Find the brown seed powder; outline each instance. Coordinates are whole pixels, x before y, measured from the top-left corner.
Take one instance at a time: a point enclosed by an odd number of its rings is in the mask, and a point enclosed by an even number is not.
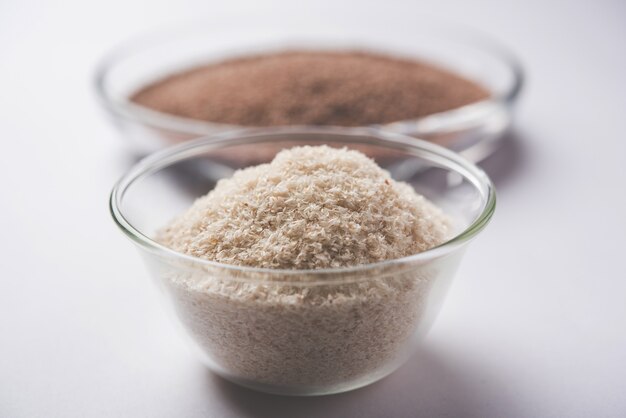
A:
[[[132,95],[131,101],[158,111],[188,118],[213,122],[249,126],[314,125],[357,126],[388,123],[416,118],[452,109],[486,99],[490,94],[485,88],[467,79],[427,63],[401,58],[365,52],[291,51],[232,59],[187,70],[151,84]]]

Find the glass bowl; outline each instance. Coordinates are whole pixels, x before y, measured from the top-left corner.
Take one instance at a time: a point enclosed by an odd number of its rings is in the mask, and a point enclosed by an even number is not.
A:
[[[112,191],[110,202],[111,213],[118,226],[137,246],[155,282],[161,290],[174,317],[202,361],[214,372],[238,384],[269,393],[296,395],[316,395],[342,392],[369,384],[389,374],[405,361],[428,330],[438,312],[467,245],[489,222],[495,207],[494,187],[484,172],[455,153],[428,142],[401,135],[365,128],[307,128],[283,127],[238,131],[195,140],[161,151],[142,160],[119,181]],[[226,265],[178,253],[154,241],[155,232],[189,207],[195,199],[211,190],[219,180],[248,165],[244,156],[255,155],[249,161],[270,161],[281,149],[299,145],[321,145],[359,150],[374,159],[397,180],[405,181],[444,210],[452,219],[456,236],[440,246],[405,258],[347,268],[311,270],[279,270]]]
[[[186,25],[182,28],[159,31],[124,43],[103,58],[95,73],[95,85],[99,100],[136,154],[143,155],[179,142],[243,127],[189,119],[155,111],[130,101],[129,97],[143,87],[166,76],[195,66],[236,56],[289,49],[367,50],[408,57],[430,62],[474,81],[488,89],[492,95],[490,99],[412,120],[404,120],[375,127],[424,139],[463,153],[466,158],[477,162],[496,149],[497,141],[511,123],[513,108],[522,86],[522,71],[517,59],[506,49],[493,40],[474,30],[429,19],[395,17],[390,24],[369,25],[358,19],[342,20],[329,16],[320,21],[307,17],[290,16],[289,20],[266,17],[242,23],[225,21]]]

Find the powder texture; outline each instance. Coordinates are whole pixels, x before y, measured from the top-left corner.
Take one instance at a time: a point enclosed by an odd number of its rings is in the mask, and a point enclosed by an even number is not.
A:
[[[304,125],[358,126],[388,123],[416,118],[456,108],[488,98],[490,93],[481,86],[465,78],[424,62],[365,52],[297,51],[284,52],[238,58],[189,69],[156,82],[143,88],[130,98],[133,102],[158,111],[188,118],[220,123],[249,126]]]
[[[221,180],[212,192],[196,201],[191,208],[159,233],[158,239],[167,246],[183,253],[228,264],[287,269],[311,269],[287,275],[283,273],[238,271],[186,261],[175,262],[156,257],[151,265],[167,292],[176,314],[209,365],[225,377],[242,384],[270,392],[297,394],[320,394],[346,390],[372,382],[392,371],[409,353],[415,336],[427,330],[438,307],[438,296],[446,286],[458,262],[457,255],[352,271],[314,272],[318,268],[351,266],[406,256],[431,248],[448,239],[450,234],[447,217],[407,184],[395,182],[388,174],[360,152],[321,146],[294,148],[280,152],[272,162],[236,172],[232,178]]]
[[[235,172],[232,178],[220,180],[214,190],[196,201],[188,211],[161,232],[159,239],[165,245],[180,252],[221,263],[255,267],[287,269],[313,269],[352,266],[399,258],[423,251],[442,243],[450,232],[446,218],[434,205],[418,194],[407,184],[394,181],[387,172],[360,152],[323,146],[317,147],[306,146],[280,151],[271,163],[259,165]]]
[[[417,336],[427,331],[439,306],[431,296],[445,289],[457,262],[449,259],[416,266],[404,271],[381,271],[388,276],[373,275],[351,283],[307,286],[237,281],[218,273],[184,273],[163,269],[163,284],[167,289],[178,317],[208,363],[221,374],[237,382],[271,392],[298,394],[327,393],[349,389],[374,381],[390,372],[410,354]]]

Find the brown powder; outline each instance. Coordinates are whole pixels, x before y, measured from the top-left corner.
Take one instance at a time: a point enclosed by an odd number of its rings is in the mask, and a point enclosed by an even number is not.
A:
[[[358,126],[387,123],[418,118],[487,99],[490,92],[474,82],[427,63],[401,58],[362,52],[290,51],[278,53],[237,58],[190,69],[158,81],[140,90],[130,98],[133,102],[158,111],[188,118],[213,122],[246,126],[313,125]]]

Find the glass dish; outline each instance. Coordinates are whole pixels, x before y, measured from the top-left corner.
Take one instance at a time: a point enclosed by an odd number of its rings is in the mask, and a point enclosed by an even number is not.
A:
[[[155,282],[161,290],[176,321],[203,362],[216,373],[233,382],[264,392],[293,395],[316,395],[342,392],[369,384],[389,374],[405,361],[428,330],[437,314],[467,245],[488,223],[495,209],[494,187],[484,172],[455,153],[428,142],[401,135],[364,128],[306,128],[284,127],[231,132],[188,142],[157,153],[142,160],[117,183],[111,194],[110,209],[116,224],[137,246]],[[154,240],[155,232],[189,207],[195,199],[211,190],[219,179],[230,176],[235,170],[249,165],[243,156],[255,156],[248,161],[270,161],[281,149],[299,145],[321,145],[356,149],[373,158],[397,180],[405,181],[444,210],[453,219],[456,236],[440,246],[409,257],[348,268],[312,270],[278,270],[231,266],[188,256],[166,248]]]
[[[95,75],[96,90],[101,103],[136,154],[143,155],[179,142],[243,127],[189,119],[155,111],[130,101],[128,97],[144,86],[171,74],[194,66],[235,56],[287,49],[354,49],[369,50],[415,58],[433,63],[481,84],[492,93],[491,99],[412,120],[404,120],[375,127],[435,142],[458,152],[473,161],[478,161],[490,154],[511,122],[513,108],[522,86],[522,71],[518,60],[505,48],[477,31],[428,19],[410,18],[395,18],[391,24],[368,25],[358,19],[341,20],[328,16],[321,22],[312,18],[291,16],[288,21],[276,21],[269,17],[249,21],[244,25],[239,22],[204,22],[198,25],[186,25],[182,28],[165,30],[126,42],[104,57],[98,66]]]

